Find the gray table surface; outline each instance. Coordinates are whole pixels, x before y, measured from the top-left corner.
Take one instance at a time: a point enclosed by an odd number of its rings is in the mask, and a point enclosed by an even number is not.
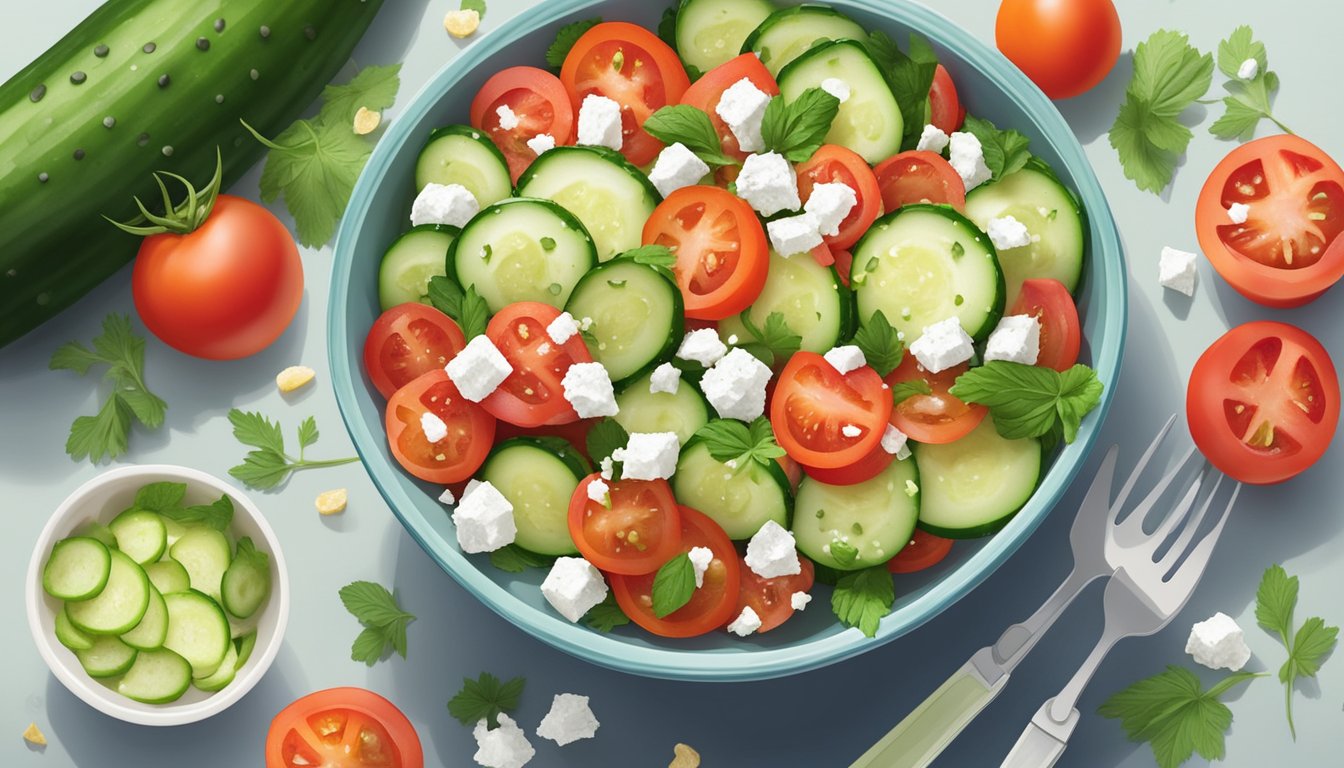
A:
[[[92,382],[45,369],[50,352],[65,340],[92,338],[106,313],[133,311],[126,269],[60,317],[0,352],[0,490],[7,518],[0,553],[0,649],[0,765],[96,768],[235,768],[260,764],[261,743],[272,715],[298,695],[336,685],[363,685],[390,697],[415,721],[431,766],[471,766],[472,738],[444,709],[463,677],[485,670],[528,678],[518,720],[534,728],[556,691],[587,693],[602,724],[597,738],[562,748],[537,738],[537,766],[663,766],[677,740],[695,745],[709,766],[842,766],[887,730],[976,649],[1035,608],[1067,571],[1067,533],[1078,487],[1021,550],[974,592],[918,631],[851,661],[782,680],[714,686],[649,680],[591,667],[529,638],[470,597],[431,562],[401,528],[359,466],[297,475],[280,493],[254,495],[285,544],[295,598],[287,640],[268,676],[238,705],[208,722],[174,729],[146,729],[105,718],[73,697],[46,671],[27,632],[21,587],[33,543],[49,512],[76,486],[102,469],[68,459],[63,450],[69,420],[96,407]],[[1194,250],[1193,204],[1205,174],[1230,147],[1199,129],[1174,185],[1162,198],[1139,192],[1124,177],[1105,136],[1128,80],[1128,52],[1116,72],[1091,93],[1060,105],[1095,166],[1120,226],[1132,271],[1129,343],[1116,400],[1101,441],[1125,446],[1123,467],[1169,413],[1182,407],[1185,381],[1198,353],[1228,327],[1259,317],[1286,320],[1312,331],[1344,363],[1344,292],[1337,290],[1299,311],[1269,311],[1241,299],[1203,263],[1194,300],[1163,293],[1156,280],[1156,256],[1164,244]],[[1303,578],[1299,616],[1318,612],[1337,625],[1344,617],[1338,589],[1344,581],[1344,517],[1339,504],[1344,456],[1336,447],[1311,471],[1285,485],[1246,492],[1201,586],[1173,626],[1151,638],[1125,641],[1109,656],[1082,701],[1083,719],[1061,766],[1151,766],[1149,748],[1127,742],[1118,724],[1093,714],[1108,693],[1185,658],[1182,650],[1189,624],[1222,610],[1241,621],[1254,652],[1251,669],[1276,668],[1284,655],[1276,642],[1254,627],[1253,596],[1261,570],[1277,561]],[[215,363],[183,357],[150,338],[146,363],[151,384],[170,404],[166,426],[154,434],[135,433],[125,463],[184,463],[222,476],[242,456],[224,416],[231,406],[263,410],[290,425],[312,413],[324,431],[316,453],[352,456],[326,376],[325,316],[331,252],[304,251],[307,288],[298,318],[276,345],[245,362]],[[1127,51],[1158,27],[1182,29],[1205,51],[1240,23],[1253,23],[1283,81],[1278,116],[1336,157],[1344,158],[1336,68],[1332,61],[1344,8],[1324,0],[1125,0],[1120,3]],[[1227,766],[1338,766],[1344,749],[1344,663],[1334,661],[1296,695],[1297,743],[1289,740],[1281,686],[1260,680],[1231,698],[1235,721],[1227,740]],[[1093,586],[1020,668],[1008,689],[946,754],[938,766],[996,766],[1040,702],[1057,692],[1101,631],[1100,587]],[[361,64],[404,61],[402,104],[464,44],[446,36],[439,21],[455,0],[391,0],[353,57]],[[357,627],[338,602],[336,587],[356,578],[394,584],[418,619],[409,629],[410,656],[367,669],[347,658]],[[8,78],[98,4],[94,0],[30,3],[0,24],[0,75]],[[927,2],[991,43],[995,1]],[[317,369],[319,385],[286,402],[274,391],[274,373],[300,361]],[[311,505],[316,492],[347,485],[351,508],[338,518],[319,519]],[[492,0],[482,33],[535,3],[530,0]],[[44,752],[31,751],[19,737],[32,720],[52,739]],[[257,169],[232,190],[255,198]]]

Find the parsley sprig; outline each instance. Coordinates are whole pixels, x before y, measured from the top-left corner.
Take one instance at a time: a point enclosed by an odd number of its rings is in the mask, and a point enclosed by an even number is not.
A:
[[[647,119],[642,126],[646,132],[666,144],[681,143],[709,166],[738,165],[737,161],[723,152],[720,140],[707,113],[692,105],[672,105],[660,108]]]
[[[490,317],[488,306],[483,298],[478,294],[474,285],[469,285],[464,292],[460,285],[448,277],[440,275],[432,277],[428,286],[428,297],[432,305],[457,322],[468,342],[477,336],[484,334]]]
[[[734,419],[716,419],[708,422],[697,430],[695,436],[703,442],[714,460],[720,462],[734,461],[738,470],[744,469],[752,462],[767,466],[786,453],[776,440],[770,421],[762,415],[748,425]]]
[[[365,627],[352,644],[351,659],[364,662],[371,667],[388,653],[395,650],[404,660],[407,654],[407,625],[416,618],[413,614],[402,610],[393,594],[379,584],[367,581],[356,581],[342,588],[339,593],[343,606]]]
[[[875,637],[881,618],[889,614],[895,599],[894,580],[884,564],[844,575],[839,578],[832,596],[832,607],[835,614],[845,627],[856,627],[866,636]]]
[[[131,509],[149,511],[185,525],[196,524],[222,531],[228,530],[234,514],[233,502],[228,495],[222,495],[213,503],[198,505],[183,505],[188,485],[184,483],[165,481],[145,485],[137,491]]]
[[[616,627],[629,624],[630,620],[616,602],[610,591],[603,601],[589,610],[583,617],[583,622],[592,629],[601,632],[609,632]]]
[[[782,312],[769,312],[763,326],[758,326],[750,316],[751,309],[747,308],[738,315],[750,339],[742,346],[768,366],[772,367],[781,360],[786,360],[801,349],[802,337],[790,328]]]
[[[773,96],[767,105],[762,121],[761,131],[765,146],[769,150],[777,152],[791,162],[803,162],[811,158],[824,141],[839,110],[840,102],[836,97],[818,87],[805,89],[795,100],[786,102],[783,96]]]
[[[611,417],[606,417],[592,425],[586,438],[586,447],[589,455],[595,464],[600,464],[604,458],[611,457],[616,450],[624,448],[629,443],[629,434],[621,424]],[[619,470],[615,476],[619,479]]]
[[[1228,78],[1223,87],[1229,94],[1221,99],[1226,111],[1208,129],[1217,138],[1248,140],[1253,136],[1255,129],[1262,119],[1268,119],[1286,133],[1294,133],[1272,114],[1272,100],[1279,87],[1279,77],[1268,69],[1267,54],[1263,43],[1254,39],[1251,27],[1244,25],[1234,30],[1228,38],[1220,42],[1217,53],[1217,68]],[[1257,61],[1257,74],[1245,81],[1237,75],[1241,64],[1251,58]]]
[[[1002,361],[993,361],[961,374],[948,392],[968,403],[978,403],[988,407],[999,435],[1009,439],[1041,437],[1061,432],[1065,442],[1071,443],[1076,437],[1082,418],[1100,403],[1103,387],[1094,370],[1080,363],[1061,373],[1049,368]]]
[[[897,331],[889,322],[882,311],[878,310],[873,313],[854,335],[852,343],[860,348],[864,355],[866,363],[876,371],[880,376],[885,377],[901,363],[905,350],[904,344],[900,339]]]
[[[894,405],[898,405],[911,397],[918,395],[932,395],[932,390],[929,384],[924,379],[916,379],[909,381],[901,382],[891,385],[890,389],[893,399]]]
[[[1233,720],[1231,710],[1219,699],[1235,686],[1261,675],[1257,673],[1241,672],[1229,675],[1206,691],[1195,673],[1182,667],[1168,666],[1165,672],[1137,682],[1110,697],[1098,710],[1103,717],[1119,719],[1131,741],[1148,741],[1160,768],[1175,768],[1185,762],[1196,752],[1208,760],[1221,760],[1225,755],[1224,736]]]
[[[980,141],[985,162],[992,174],[991,179],[998,180],[1024,167],[1031,157],[1029,150],[1029,139],[1017,130],[1011,129],[999,129],[989,120],[967,114],[962,130],[971,133]]]
[[[579,38],[591,28],[602,22],[601,17],[594,17],[573,22],[560,27],[554,41],[550,44],[545,53],[545,59],[548,65],[556,69],[561,68],[567,55]]]
[[[907,49],[904,53],[884,31],[873,30],[865,42],[865,47],[884,76],[904,118],[903,149],[913,149],[925,125],[930,122],[931,109],[929,94],[938,64],[936,53],[926,39],[917,34],[911,33]]]
[[[358,461],[358,457],[324,460],[306,460],[305,449],[315,443],[320,435],[313,416],[305,419],[298,428],[299,455],[295,459],[285,452],[285,440],[278,421],[272,421],[259,412],[245,412],[234,407],[228,414],[235,438],[244,444],[258,449],[249,452],[242,463],[230,469],[229,474],[244,483],[247,487],[260,490],[272,489],[280,485],[295,471],[342,465]]]
[[[465,725],[472,726],[484,719],[491,730],[499,726],[499,714],[516,710],[525,685],[525,678],[515,677],[505,683],[489,672],[482,672],[476,680],[464,677],[462,689],[447,702],[448,713]]]
[[[494,567],[509,573],[520,573],[529,568],[539,568],[552,566],[556,557],[535,553],[514,544],[510,544],[490,552],[489,559]]]
[[[1320,617],[1310,617],[1293,633],[1293,615],[1298,598],[1299,582],[1296,576],[1289,577],[1281,566],[1274,565],[1265,571],[1257,591],[1255,615],[1258,623],[1266,630],[1278,636],[1288,652],[1288,658],[1279,669],[1278,678],[1284,684],[1287,719],[1294,741],[1296,736],[1292,715],[1292,696],[1297,679],[1315,677],[1324,658],[1335,646],[1340,628],[1326,625]]]

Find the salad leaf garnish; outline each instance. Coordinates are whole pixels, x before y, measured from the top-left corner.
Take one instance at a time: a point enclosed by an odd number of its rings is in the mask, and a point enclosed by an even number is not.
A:
[[[517,707],[526,682],[524,678],[516,677],[506,682],[487,672],[482,672],[476,680],[464,677],[462,689],[448,701],[447,707],[450,714],[464,725],[472,726],[485,718],[490,729],[499,727],[498,716],[504,712],[513,712]]]
[[[364,662],[371,667],[391,650],[406,658],[407,650],[406,626],[417,618],[412,614],[402,610],[392,593],[380,585],[369,581],[356,581],[342,588],[339,592],[340,599],[347,610],[365,627],[352,645],[352,660]]]
[[[1299,581],[1296,576],[1289,577],[1281,565],[1274,565],[1265,571],[1257,591],[1255,612],[1257,621],[1264,629],[1279,636],[1288,653],[1288,658],[1278,671],[1278,678],[1285,686],[1285,703],[1288,722],[1294,741],[1296,737],[1292,714],[1292,693],[1298,678],[1314,678],[1324,658],[1336,644],[1339,628],[1325,625],[1324,620],[1318,617],[1309,618],[1293,633],[1293,613],[1298,599]]]
[[[1252,137],[1257,126],[1262,119],[1268,119],[1288,134],[1293,132],[1272,114],[1272,100],[1279,87],[1279,79],[1276,73],[1268,70],[1265,46],[1260,41],[1254,40],[1251,27],[1243,25],[1234,30],[1228,38],[1219,44],[1217,55],[1217,67],[1228,79],[1223,86],[1229,94],[1222,99],[1226,111],[1208,129],[1217,138],[1247,140]],[[1257,74],[1248,80],[1238,77],[1238,71],[1242,63],[1251,59],[1257,60]]]
[[[428,288],[428,297],[432,305],[458,323],[468,341],[484,333],[489,320],[489,309],[485,301],[477,292],[474,285],[470,286],[464,291],[459,284],[445,276],[439,275],[431,278]]]
[[[1008,439],[1042,436],[1061,428],[1064,440],[1070,444],[1076,437],[1082,418],[1099,404],[1103,386],[1091,368],[1078,364],[1061,373],[1049,368],[1002,361],[992,361],[980,367],[971,369],[959,376],[948,392],[968,403],[978,403],[988,407],[999,434]]]
[[[609,457],[618,449],[624,448],[629,443],[629,434],[621,424],[611,417],[605,417],[593,425],[586,438],[586,445],[589,455],[593,460],[595,464],[600,463],[604,458]]]
[[[280,486],[294,471],[342,465],[358,461],[358,457],[327,460],[305,460],[305,449],[313,444],[319,435],[315,422],[311,416],[303,422],[298,430],[299,454],[295,459],[285,452],[284,439],[279,422],[271,420],[259,412],[245,412],[234,407],[228,414],[235,438],[243,444],[258,449],[249,452],[242,463],[230,469],[228,473],[252,489],[267,490]]]
[[[854,335],[852,343],[860,348],[868,365],[874,369],[880,376],[885,377],[900,364],[905,352],[905,346],[898,336],[897,330],[892,327],[882,311],[878,310],[873,313]]]
[[[835,614],[845,627],[856,627],[866,636],[874,638],[881,618],[889,614],[895,599],[894,583],[891,575],[884,564],[859,571],[849,573],[839,578],[832,596],[832,607]]]
[[[529,568],[535,568],[548,567],[554,563],[555,557],[538,554],[522,548],[514,544],[510,544],[490,552],[489,559],[493,566],[506,572],[515,573],[520,573]]]
[[[330,84],[324,87],[321,95],[322,101],[320,116],[349,128],[360,106],[375,112],[390,107],[395,101],[399,86],[400,63],[386,66],[366,66],[345,84]]]
[[[1000,130],[989,120],[967,115],[962,130],[973,134],[980,141],[986,165],[992,173],[992,180],[997,180],[1022,168],[1032,156],[1028,150],[1029,140],[1018,131],[1011,129]]]
[[[902,52],[891,38],[881,30],[870,31],[865,44],[866,49],[883,74],[904,118],[903,148],[909,149],[915,146],[925,125],[929,123],[931,112],[929,94],[938,64],[936,53],[926,39],[917,34],[911,34],[907,52]]]
[[[671,105],[660,108],[649,117],[643,125],[645,131],[666,144],[681,143],[709,166],[737,165],[737,161],[723,153],[719,137],[708,115],[698,108],[690,105]]]
[[[782,96],[774,96],[767,105],[762,122],[761,132],[766,148],[779,153],[792,162],[802,162],[808,160],[822,144],[838,111],[840,103],[836,97],[818,87],[805,89],[793,102],[786,102]]]
[[[791,330],[782,312],[772,312],[768,314],[763,327],[757,325],[752,319],[749,308],[738,315],[751,340],[742,346],[767,365],[772,367],[780,360],[789,358],[801,348],[802,337]]]
[[[613,595],[609,592],[605,599],[586,613],[583,618],[584,623],[591,628],[601,632],[609,632],[615,627],[629,624],[630,620],[621,609],[615,600]]]
[[[638,264],[649,266],[674,283],[677,281],[672,268],[676,265],[676,257],[672,250],[666,246],[655,244],[645,244],[619,254],[621,258],[628,258]]]
[[[735,462],[738,469],[744,469],[749,462],[756,462],[766,467],[785,454],[784,449],[777,444],[769,419],[761,415],[749,425],[734,419],[714,419],[699,428],[695,435],[704,442],[712,458],[719,462]]]
[[[485,0],[460,0],[459,8],[462,10],[475,10],[481,19],[484,19],[486,12],[486,5]]]
[[[238,540],[233,558],[233,562],[241,562],[262,571],[269,569],[269,555],[264,552],[257,550],[250,537],[243,537]]]
[[[579,38],[591,28],[602,22],[601,17],[594,17],[573,22],[562,26],[557,32],[555,40],[549,46],[545,54],[545,58],[548,65],[556,69],[561,68],[567,55]]]
[[[898,405],[907,399],[916,395],[932,395],[932,390],[928,383],[921,379],[917,379],[909,381],[901,382],[891,385],[891,392],[894,404]]]
[[[1184,763],[1196,752],[1210,761],[1222,760],[1225,755],[1224,736],[1233,721],[1232,713],[1220,698],[1232,688],[1261,674],[1242,672],[1229,675],[1207,691],[1203,690],[1201,680],[1192,672],[1182,667],[1168,666],[1165,672],[1139,681],[1111,696],[1098,710],[1103,717],[1119,719],[1131,741],[1148,741],[1160,768],[1175,768]]]
[[[231,525],[234,512],[232,500],[226,494],[210,504],[183,506],[187,488],[185,483],[165,481],[145,485],[138,490],[130,509],[149,511],[183,524],[198,524],[224,531]]]
[[[683,552],[668,561],[656,572],[651,591],[652,607],[657,618],[663,618],[684,606],[688,603],[695,590],[694,567],[687,554]]]

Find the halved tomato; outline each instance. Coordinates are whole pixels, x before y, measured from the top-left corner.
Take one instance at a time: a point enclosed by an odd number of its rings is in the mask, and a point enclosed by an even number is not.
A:
[[[486,334],[514,369],[494,392],[481,401],[481,406],[499,419],[524,427],[535,427],[545,424],[562,424],[577,421],[579,417],[564,395],[562,381],[570,366],[576,363],[593,362],[582,336],[574,335],[563,345],[554,344],[545,329],[562,313],[559,309],[539,302],[514,302],[494,315],[487,326]]]
[[[570,143],[574,132],[575,109],[564,86],[556,76],[539,68],[527,66],[515,66],[498,71],[488,79],[474,98],[470,108],[471,125],[486,133],[505,156],[514,182],[537,156],[525,142],[539,134],[550,134],[558,145]],[[509,130],[501,127],[498,109],[506,105],[518,119],[517,125]]]
[[[863,457],[851,464],[834,468],[820,468],[804,466],[803,470],[809,477],[829,485],[851,485],[863,482],[877,476],[894,460],[894,455],[884,450],[879,444]]]
[[[431,370],[443,368],[465,345],[464,334],[454,321],[433,307],[417,303],[406,303],[393,307],[382,313],[372,326],[365,340],[363,355],[365,370],[374,386],[384,398],[388,398],[403,385]]]
[[[708,115],[721,142],[724,153],[740,160],[745,159],[748,153],[741,150],[735,136],[725,122],[718,116],[716,109],[724,91],[745,77],[762,91],[772,96],[779,94],[779,88],[774,78],[754,53],[744,53],[708,71],[692,84],[681,97],[680,103],[696,107]]]
[[[846,287],[850,287],[850,280],[853,258],[852,253],[848,250],[832,250],[835,269],[841,281]]]
[[[595,473],[581,481],[571,498],[568,516],[569,533],[583,556],[602,571],[615,574],[636,575],[654,572],[681,550],[680,513],[669,484],[664,480],[627,480],[609,481],[609,498],[606,504],[589,499],[587,488],[600,475]]]
[[[714,556],[704,574],[702,586],[695,589],[688,604],[661,618],[654,613],[652,595],[655,574],[651,572],[640,575],[610,574],[609,579],[613,595],[623,612],[644,629],[663,637],[690,637],[704,634],[724,625],[731,620],[737,607],[740,588],[739,557],[731,541],[719,525],[707,516],[691,508],[682,506],[679,510],[680,546],[654,567],[655,571],[671,557],[698,546],[710,548]]]
[[[916,203],[938,203],[950,205],[959,212],[964,212],[966,191],[964,182],[947,160],[937,153],[923,150],[908,150],[882,161],[874,169],[880,190],[884,211],[891,212],[904,205]]]
[[[958,365],[935,374],[926,371],[914,356],[907,354],[897,368],[887,375],[884,381],[893,386],[898,383],[922,380],[930,387],[931,395],[915,394],[894,405],[889,422],[915,442],[937,444],[953,442],[968,434],[978,426],[988,412],[984,406],[966,403],[948,392],[960,374],[967,370],[967,364]]]
[[[1340,413],[1340,390],[1336,371],[1328,352],[1313,336],[1297,327],[1277,322],[1257,321],[1237,326],[1212,344],[1194,364],[1187,392],[1187,417],[1193,439],[1206,458],[1225,474],[1246,483],[1267,484],[1284,481],[1307,469],[1325,453],[1333,437]]]
[[[842,222],[837,235],[824,237],[825,243],[832,248],[848,248],[856,242],[882,212],[882,192],[873,171],[862,157],[850,149],[837,145],[827,144],[821,146],[812,157],[796,166],[797,184],[799,196],[805,202],[810,197],[812,188],[817,183],[841,182],[856,191],[857,203]]]
[[[1322,150],[1299,136],[1284,134],[1257,139],[1233,149],[1214,169],[1201,190],[1196,207],[1196,229],[1201,248],[1219,274],[1247,299],[1272,307],[1293,307],[1312,301],[1344,276],[1344,241],[1339,236],[1344,229],[1344,170]],[[1246,222],[1238,225],[1229,219],[1228,209],[1234,202],[1250,206]]]
[[[1047,278],[1036,278],[1023,281],[1019,295],[1009,315],[1029,315],[1035,317],[1041,325],[1039,352],[1036,365],[1052,368],[1062,372],[1073,366],[1078,360],[1081,342],[1081,328],[1076,304],[1068,290],[1060,281]]]
[[[960,129],[964,121],[966,111],[959,99],[955,84],[950,74],[942,64],[937,64],[929,95],[930,105],[930,123],[949,134]]]
[[[931,567],[944,559],[952,548],[953,540],[940,537],[917,528],[908,544],[886,564],[890,573],[901,574],[914,573]]]
[[[761,621],[761,626],[756,633],[764,633],[783,624],[794,612],[792,597],[795,592],[809,593],[814,583],[814,569],[812,561],[805,557],[799,556],[801,573],[770,578],[763,578],[750,569],[743,561],[739,568],[741,585],[734,616],[738,615],[744,607],[751,607]]]
[[[576,115],[586,95],[596,94],[610,98],[622,106],[623,140],[621,152],[633,165],[642,166],[653,160],[663,145],[642,129],[642,125],[649,116],[663,106],[678,103],[689,86],[689,80],[676,52],[649,30],[628,22],[604,22],[593,26],[576,41],[564,61],[560,76]]]
[[[798,351],[790,359],[779,376],[770,406],[770,420],[779,443],[791,457],[806,467],[833,469],[854,464],[878,447],[892,409],[892,399],[881,378],[872,368],[865,366],[842,375],[819,354]]]
[[[427,482],[446,485],[468,479],[479,469],[488,454],[495,434],[496,419],[482,408],[462,397],[443,369],[437,369],[418,377],[396,391],[390,399],[386,409],[385,422],[389,445],[394,457],[407,472]],[[445,424],[448,435],[437,441],[428,441],[423,424],[425,414],[431,414]]]
[[[345,687],[320,691],[304,696],[287,706],[273,718],[265,742],[265,768],[295,768],[321,766],[325,768],[424,768],[422,744],[412,724],[398,708],[382,696],[361,688]]]
[[[718,320],[740,313],[758,297],[764,285],[768,269],[768,244],[762,226],[748,203],[725,189],[698,185],[677,189],[659,204],[644,225],[641,243],[663,245],[672,250],[678,260],[672,268],[683,296],[686,316],[697,319]]]

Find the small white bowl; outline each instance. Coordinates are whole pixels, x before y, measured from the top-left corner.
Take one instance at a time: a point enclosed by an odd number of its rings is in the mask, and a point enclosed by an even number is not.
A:
[[[247,694],[269,669],[281,646],[289,615],[289,590],[287,569],[278,539],[258,508],[235,487],[205,472],[173,465],[149,465],[118,468],[101,474],[75,490],[53,513],[36,543],[27,573],[26,600],[29,625],[36,647],[55,676],[73,694],[102,713],[127,722],[152,726],[177,726],[200,721],[222,712]],[[176,702],[165,704],[144,704],[122,696],[85,673],[74,653],[59,643],[54,636],[54,618],[62,603],[46,594],[42,586],[42,571],[54,543],[93,519],[105,523],[130,506],[138,489],[147,484],[162,481],[186,483],[188,504],[208,503],[227,493],[234,503],[235,513],[230,532],[235,537],[248,536],[270,556],[272,593],[256,620],[257,642],[251,655],[232,683],[217,693],[206,693],[192,687]]]

